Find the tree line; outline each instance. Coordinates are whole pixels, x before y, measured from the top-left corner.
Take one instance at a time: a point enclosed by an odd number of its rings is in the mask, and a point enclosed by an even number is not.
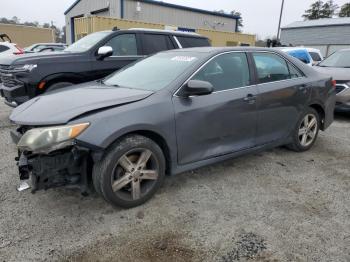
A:
[[[325,1],[319,0],[311,4],[311,5],[309,9],[305,11],[304,15],[302,17],[306,20],[313,20],[325,18],[332,18],[337,16],[340,17],[350,17],[350,2],[345,4],[340,7],[331,0]]]
[[[50,28],[54,30],[56,42],[61,43],[65,43],[66,41],[66,30],[65,26],[61,28],[57,27],[51,22],[51,24],[49,23],[45,23],[41,25],[40,23],[36,21],[32,22],[25,22],[21,23],[20,19],[17,17],[15,16],[10,19],[3,17],[0,18],[0,23],[7,24],[22,25],[27,26],[31,26],[41,28]]]

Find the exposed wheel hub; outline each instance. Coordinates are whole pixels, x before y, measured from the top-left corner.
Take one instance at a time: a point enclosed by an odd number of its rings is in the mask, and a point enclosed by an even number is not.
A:
[[[129,193],[132,200],[138,200],[154,183],[158,178],[158,165],[153,154],[150,150],[144,149],[140,149],[135,152],[130,152],[125,154],[118,160],[117,167],[123,170],[117,178],[112,181],[112,187],[113,191],[117,194],[121,191],[126,189]]]
[[[312,114],[307,114],[301,123],[300,127],[299,128],[299,141],[302,146],[307,147],[311,145],[314,141],[316,138],[317,133],[318,129],[318,124],[316,116]]]

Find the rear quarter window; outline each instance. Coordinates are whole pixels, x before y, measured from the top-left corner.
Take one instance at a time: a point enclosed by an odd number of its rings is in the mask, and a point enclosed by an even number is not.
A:
[[[176,37],[179,41],[183,48],[198,47],[205,47],[210,46],[210,43],[208,39],[207,38],[191,37],[180,36],[176,36]]]
[[[161,51],[170,50],[175,48],[169,36],[168,35],[152,34],[144,34],[142,39],[143,43],[143,47],[145,55],[148,55],[156,53]]]
[[[9,47],[0,45],[0,53],[3,52],[4,52],[10,49]]]
[[[318,62],[322,61],[322,59],[320,55],[316,52],[309,52],[309,53],[311,56],[313,60]]]

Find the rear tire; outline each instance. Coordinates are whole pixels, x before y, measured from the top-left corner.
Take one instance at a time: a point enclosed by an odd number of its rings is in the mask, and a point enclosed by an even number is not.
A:
[[[308,108],[301,117],[298,122],[293,132],[292,136],[293,142],[286,146],[290,149],[297,152],[304,152],[310,150],[313,146],[317,139],[320,127],[320,117],[317,111],[312,108]]]
[[[137,135],[131,135],[115,143],[107,152],[101,161],[96,164],[93,169],[93,183],[96,191],[108,202],[115,206],[126,208],[130,208],[141,205],[151,198],[161,186],[165,176],[165,160],[164,155],[160,147],[153,141],[149,138]]]

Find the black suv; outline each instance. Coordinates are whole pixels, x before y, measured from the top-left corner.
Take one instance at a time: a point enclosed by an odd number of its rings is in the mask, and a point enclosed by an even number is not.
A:
[[[81,39],[70,46],[62,52],[28,54],[20,56],[8,56],[0,59],[0,93],[5,99],[5,103],[11,106],[16,106],[34,97],[43,93],[76,84],[100,79],[121,68],[141,58],[160,51],[192,47],[197,47],[210,46],[209,39],[198,34],[172,31],[141,29],[118,30],[116,29],[112,31],[104,31],[93,33]]]

